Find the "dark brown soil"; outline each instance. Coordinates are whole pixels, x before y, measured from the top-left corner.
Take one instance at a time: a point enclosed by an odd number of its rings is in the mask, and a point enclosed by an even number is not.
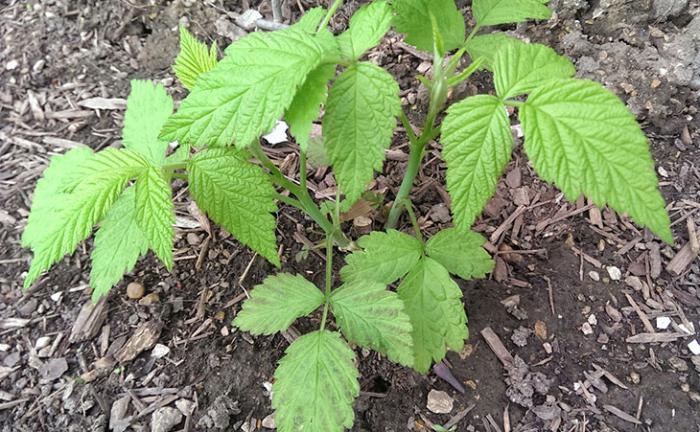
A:
[[[474,405],[455,431],[693,431],[700,430],[700,359],[687,348],[696,335],[661,344],[627,343],[627,337],[647,331],[625,295],[629,295],[649,319],[666,315],[680,325],[683,317],[700,330],[700,264],[696,258],[679,275],[668,272],[667,264],[689,240],[686,219],[700,223],[700,124],[693,64],[679,47],[700,50],[694,30],[700,19],[700,2],[693,0],[664,14],[657,11],[667,1],[641,1],[631,13],[625,1],[554,1],[557,17],[548,23],[504,28],[514,34],[551,44],[576,62],[580,76],[600,80],[627,100],[649,136],[674,225],[677,245],[667,247],[610,211],[602,211],[602,226],[595,227],[594,210],[581,210],[586,202],[567,203],[555,189],[537,179],[518,148],[496,196],[475,228],[489,237],[516,211],[515,196],[523,192],[530,198],[529,208],[489,244],[497,254],[498,268],[489,280],[461,282],[472,335],[464,352],[448,354],[446,365],[465,390],[461,393],[433,372],[424,377],[358,348],[362,393],[357,402],[355,431],[430,430],[430,422],[445,424],[459,411]],[[72,145],[52,138],[84,143],[96,149],[119,145],[122,110],[85,110],[78,102],[92,97],[127,98],[130,78],[162,80],[177,100],[186,93],[173,81],[169,66],[177,51],[177,26],[183,16],[194,33],[223,47],[242,32],[227,13],[239,13],[250,5],[271,17],[266,1],[48,1],[5,1],[0,9],[0,171],[0,410],[0,431],[106,430],[114,402],[128,395],[132,430],[149,430],[152,410],[167,397],[196,402],[194,414],[173,430],[207,430],[207,421],[226,420],[225,430],[260,430],[261,420],[272,412],[268,390],[276,363],[294,335],[254,338],[229,326],[243,293],[277,270],[216,228],[211,242],[202,227],[177,229],[176,269],[170,274],[149,256],[109,295],[105,323],[109,335],[71,344],[68,338],[80,310],[88,300],[89,244],[57,266],[26,294],[19,291],[31,255],[19,245],[33,186],[52,155]],[[303,274],[316,283],[322,281],[323,260],[303,246],[321,239],[312,222],[291,208],[280,209],[278,234],[284,271]],[[425,233],[432,233],[450,221],[440,216],[446,197],[439,143],[433,143],[415,187],[414,199]],[[415,75],[422,62],[394,34],[369,57],[392,72],[401,85],[403,98],[418,125],[424,102]],[[157,342],[171,348],[167,357],[155,360],[148,351],[98,377],[90,375],[105,346],[120,346],[138,326],[152,319],[165,324]],[[510,351],[549,385],[542,395],[535,392],[530,403],[512,388],[532,389],[531,375],[507,381],[508,373],[480,333],[489,326]],[[399,156],[392,158],[373,188],[391,200],[405,168],[399,153],[406,150],[406,137],[397,132],[394,148]],[[454,399],[454,409],[447,415],[432,414],[425,406],[431,389],[444,390]],[[126,298],[125,286],[135,280],[159,298],[150,306]],[[453,100],[491,89],[490,77],[481,74],[453,94]],[[56,379],[42,379],[41,365],[65,358],[68,369]],[[184,184],[176,185],[177,215],[192,220]],[[331,176],[321,169],[309,178],[320,192],[334,186]],[[339,31],[360,2],[348,1],[332,24]],[[295,161],[294,144],[272,148],[273,159]],[[287,18],[295,20],[299,5],[311,7],[317,1],[287,1]],[[44,357],[35,344],[43,336],[56,346]],[[303,333],[315,327],[319,316],[297,323],[295,331]],[[615,414],[612,407],[639,419],[639,427]],[[621,269],[622,281],[610,280],[607,267]],[[20,328],[10,328],[10,318],[31,319]],[[594,380],[596,365],[614,377]],[[520,304],[514,313],[503,304],[509,299]],[[372,214],[380,228],[382,214]],[[545,415],[553,405],[557,415]],[[587,322],[593,333],[583,334]]]

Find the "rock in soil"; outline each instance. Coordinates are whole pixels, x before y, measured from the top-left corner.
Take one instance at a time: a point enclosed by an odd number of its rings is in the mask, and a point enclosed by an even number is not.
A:
[[[152,416],[151,425],[151,432],[168,432],[172,429],[179,423],[182,421],[182,413],[178,409],[169,407],[164,407],[155,411]]]
[[[443,391],[439,391],[434,389],[429,392],[427,399],[427,408],[432,412],[438,414],[447,414],[451,412],[453,408],[454,402],[453,398]]]

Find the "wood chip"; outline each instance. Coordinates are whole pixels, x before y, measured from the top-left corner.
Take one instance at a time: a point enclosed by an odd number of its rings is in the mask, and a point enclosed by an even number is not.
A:
[[[700,251],[693,251],[693,242],[689,242],[673,257],[666,267],[667,271],[675,276],[680,276],[685,270],[687,266],[697,258]],[[696,235],[696,242],[700,243],[700,236]]]
[[[87,108],[91,109],[112,110],[124,110],[126,107],[126,100],[121,98],[110,98],[94,97],[78,102],[78,105]]]
[[[682,333],[640,333],[633,336],[628,337],[626,340],[627,343],[657,343],[672,342],[677,340],[677,339],[686,337],[689,335]]]
[[[151,320],[140,325],[122,348],[116,353],[114,357],[118,362],[122,363],[130,361],[137,357],[142,351],[149,349],[155,345],[160,335],[162,328],[162,322]]]
[[[624,294],[629,303],[635,311],[639,317],[643,324],[648,333],[655,333],[655,329],[646,315],[639,307],[632,297],[628,294]]]
[[[504,367],[509,367],[513,365],[514,359],[513,357],[505,347],[500,339],[490,327],[485,327],[481,332],[482,337],[484,338],[491,349],[501,362]]]
[[[93,304],[92,300],[88,300],[81,309],[72,328],[69,338],[69,343],[74,343],[84,341],[93,338],[100,331],[107,316],[106,297],[104,297],[99,301]]]
[[[630,423],[641,426],[642,422],[633,416],[611,405],[604,405],[603,408],[607,411],[621,419]]]

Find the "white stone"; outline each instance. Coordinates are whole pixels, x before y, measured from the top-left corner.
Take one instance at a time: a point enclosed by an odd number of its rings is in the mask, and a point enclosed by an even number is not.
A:
[[[166,356],[170,353],[170,348],[162,344],[156,344],[152,350],[151,353],[151,357],[158,359],[162,358]]]
[[[237,25],[238,25],[246,30],[250,31],[255,29],[257,20],[264,18],[261,13],[254,9],[249,9],[235,19]]]
[[[700,343],[696,340],[694,340],[688,344],[688,347],[693,354],[694,355],[700,355]]]
[[[35,345],[35,350],[39,350],[46,347],[50,344],[51,339],[52,338],[48,336],[45,336],[38,338]]]
[[[191,417],[193,413],[195,408],[195,404],[194,402],[187,399],[180,399],[175,402],[176,407],[180,410],[181,413],[187,417]]]
[[[452,411],[454,402],[453,398],[449,396],[446,392],[435,390],[434,389],[429,392],[427,399],[427,408],[432,412],[438,414],[447,414]]]
[[[18,61],[13,59],[6,63],[5,68],[6,70],[10,71],[15,69],[19,66],[19,62]]]
[[[155,411],[152,416],[151,425],[151,432],[167,432],[171,430],[182,421],[182,413],[177,409],[169,407],[164,407]]]
[[[582,331],[584,335],[589,335],[593,334],[593,330],[591,326],[588,322],[585,322],[581,327],[581,331]]]
[[[613,266],[610,266],[606,268],[611,280],[617,281],[621,280],[622,276],[622,274],[621,270],[617,267]]]
[[[262,425],[264,428],[271,429],[276,429],[276,424],[274,416],[274,414],[271,414],[267,416],[262,420]]]
[[[662,316],[656,318],[656,325],[657,329],[663,330],[667,329],[670,325],[672,320],[668,317]]]
[[[288,130],[288,125],[282,121],[278,121],[272,131],[266,135],[263,136],[267,143],[273,146],[283,143],[287,142],[288,140],[286,131]]]
[[[598,272],[594,271],[590,271],[589,273],[589,277],[593,280],[596,281],[600,281],[600,276]]]
[[[596,316],[593,314],[591,314],[588,318],[588,320],[587,320],[590,325],[597,325],[598,322]]]

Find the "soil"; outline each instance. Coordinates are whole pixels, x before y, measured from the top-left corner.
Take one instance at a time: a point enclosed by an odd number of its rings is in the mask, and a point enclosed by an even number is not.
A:
[[[598,80],[623,97],[647,132],[673,222],[676,245],[664,245],[614,212],[564,200],[558,191],[537,178],[518,147],[494,198],[474,228],[490,238],[489,250],[496,255],[497,268],[488,280],[461,282],[471,335],[464,351],[448,354],[444,368],[423,376],[391,363],[372,352],[357,349],[362,378],[353,431],[422,431],[454,419],[455,431],[700,431],[700,359],[688,350],[700,326],[700,263],[696,257],[676,273],[668,264],[689,242],[689,233],[700,221],[700,2],[696,0],[554,0],[556,15],[550,22],[504,27],[511,35],[550,44],[575,62],[581,77]],[[123,109],[86,109],[80,102],[98,96],[117,102],[128,95],[130,79],[145,78],[162,81],[178,101],[187,94],[173,79],[170,66],[177,51],[177,25],[184,22],[198,37],[225,46],[246,33],[234,23],[236,15],[251,7],[272,19],[267,1],[138,1],[52,0],[24,2],[9,0],[0,5],[0,183],[0,431],[107,430],[111,421],[127,418],[128,430],[150,430],[156,409],[175,406],[186,414],[173,430],[265,430],[261,421],[271,413],[269,387],[276,363],[294,336],[314,328],[320,316],[302,321],[284,335],[254,338],[229,326],[247,291],[277,270],[214,226],[211,235],[191,208],[185,184],[175,184],[178,221],[175,270],[168,272],[150,255],[112,291],[105,304],[106,316],[87,340],[71,342],[70,333],[82,308],[89,303],[89,243],[61,262],[25,294],[19,290],[31,256],[19,240],[30,206],[32,189],[51,156],[81,142],[95,149],[119,145]],[[321,284],[323,260],[307,247],[322,238],[312,222],[293,209],[282,208],[278,216],[283,271],[302,274]],[[412,195],[425,234],[450,224],[439,143],[433,143]],[[426,62],[392,33],[369,57],[395,75],[416,125],[423,114],[424,95],[414,75]],[[141,325],[163,323],[156,341],[170,350],[159,359],[146,350],[133,360],[101,369],[99,359],[120,349]],[[384,172],[378,176],[373,191],[392,199],[405,166],[406,137],[399,131]],[[648,332],[640,315],[656,326],[656,317],[671,317],[674,333],[684,324],[689,333],[663,343],[633,343],[627,338]],[[268,149],[290,177],[295,175],[296,145],[285,144]],[[451,414],[434,414],[426,408],[429,391],[444,390],[455,403]],[[488,75],[478,73],[474,80],[453,92],[453,100],[493,89]],[[507,370],[481,332],[491,328],[517,362]],[[333,195],[334,179],[322,168],[309,176],[319,199]],[[285,18],[289,23],[317,1],[286,1]],[[347,1],[331,24],[340,32],[360,1]],[[143,284],[152,303],[128,299],[125,288],[130,281]],[[371,212],[375,227],[381,227],[382,211]],[[127,409],[119,416],[118,401],[126,400]],[[463,419],[454,416],[470,407]],[[181,406],[192,402],[193,413]]]

